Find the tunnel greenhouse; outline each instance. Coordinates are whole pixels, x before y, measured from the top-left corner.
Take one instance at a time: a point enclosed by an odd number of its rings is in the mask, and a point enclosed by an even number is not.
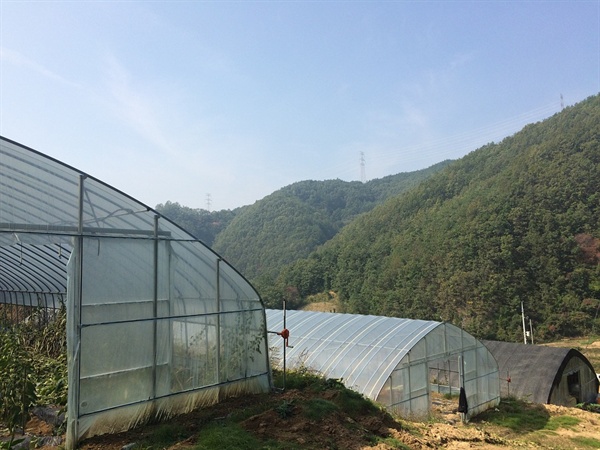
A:
[[[82,439],[93,435],[126,430],[144,421],[161,419],[217,402],[224,397],[268,391],[271,386],[264,307],[258,294],[242,275],[196,238],[149,207],[97,179],[34,150],[5,138],[0,138],[0,303],[3,313],[24,316],[37,309],[48,311],[67,308],[67,352],[69,384],[68,397],[67,448],[72,449]]]
[[[500,386],[502,397],[514,397],[530,402],[544,404],[552,404],[564,406],[574,406],[580,403],[588,402],[595,403],[598,397],[599,381],[591,362],[576,348],[554,347],[485,340],[484,343],[498,362],[501,382]]]
[[[434,394],[455,395],[458,403],[462,388],[465,398],[463,416],[466,420],[500,403],[498,364],[486,346],[468,333],[451,324],[432,321],[415,320],[377,316],[306,311],[286,311],[285,318],[282,310],[267,310],[267,324],[271,332],[289,331],[288,343],[275,334],[270,334],[270,347],[282,368],[284,355],[287,367],[305,370],[313,370],[328,378],[338,379],[348,387],[379,403],[388,409],[405,417],[423,418],[429,414]]]

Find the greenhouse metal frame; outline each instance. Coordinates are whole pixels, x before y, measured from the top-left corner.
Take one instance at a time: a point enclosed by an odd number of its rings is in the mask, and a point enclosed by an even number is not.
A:
[[[71,449],[82,439],[93,435],[126,430],[144,421],[165,418],[216,402],[229,396],[268,391],[272,385],[268,354],[265,310],[259,295],[241,274],[200,241],[152,209],[106,184],[72,167],[8,139],[0,137],[0,306],[26,314],[36,310],[52,311],[64,307],[67,313],[67,351],[69,382],[66,448]]]
[[[348,387],[381,404],[388,409],[405,417],[423,418],[429,415],[433,393],[460,395],[462,387],[466,400],[462,418],[466,420],[500,403],[500,393],[498,364],[485,345],[465,331],[448,323],[377,316],[306,311],[284,311],[267,309],[267,322],[270,332],[290,331],[287,341],[274,334],[270,334],[271,353],[279,360],[278,365],[282,368],[284,352],[287,367],[315,371],[328,378],[339,379]]]

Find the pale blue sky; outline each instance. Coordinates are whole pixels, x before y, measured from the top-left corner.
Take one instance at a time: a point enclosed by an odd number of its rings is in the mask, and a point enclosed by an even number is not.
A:
[[[600,92],[600,1],[202,1],[0,1],[0,134],[58,159],[108,183],[153,207],[168,200],[195,208],[207,208],[207,193],[211,198],[211,211],[249,205],[282,187],[305,179],[361,180],[360,153],[364,152],[366,179],[426,168],[442,160],[459,158],[486,143],[499,140],[560,110],[562,93],[566,107]]]

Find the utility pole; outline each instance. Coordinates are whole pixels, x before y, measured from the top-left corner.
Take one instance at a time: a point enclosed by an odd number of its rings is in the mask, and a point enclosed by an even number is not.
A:
[[[531,343],[533,346],[534,342],[533,337],[532,320],[530,319],[529,319],[530,336]]]
[[[525,320],[524,307],[523,301],[521,301],[522,320],[523,334],[524,340],[524,344],[527,344],[527,336]]]

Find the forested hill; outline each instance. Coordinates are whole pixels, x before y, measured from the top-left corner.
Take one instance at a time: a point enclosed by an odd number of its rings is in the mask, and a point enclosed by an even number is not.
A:
[[[387,199],[416,186],[421,181],[448,165],[451,161],[444,161],[426,169],[408,173],[402,173],[370,181],[366,183],[336,180],[318,181],[301,181],[280,189],[252,205],[246,207],[237,214],[226,228],[216,236],[213,247],[218,253],[222,255],[250,280],[270,280],[277,276],[282,267],[307,256],[319,246],[334,236],[345,225],[361,214],[372,209]]]
[[[277,306],[282,297],[296,303],[315,293],[336,292],[346,311],[452,322],[479,337],[518,341],[522,339],[521,301],[533,325],[535,337],[545,339],[600,331],[600,112],[600,97],[594,96],[539,123],[528,125],[520,132],[496,144],[489,144],[452,163],[405,194],[395,197],[356,219],[316,252],[284,270],[273,289],[261,293],[270,306]]]
[[[229,210],[211,211],[183,206],[176,202],[167,201],[165,204],[157,204],[156,210],[176,223],[188,232],[209,246],[212,246],[217,235],[230,224],[234,217],[242,211],[245,207]]]

